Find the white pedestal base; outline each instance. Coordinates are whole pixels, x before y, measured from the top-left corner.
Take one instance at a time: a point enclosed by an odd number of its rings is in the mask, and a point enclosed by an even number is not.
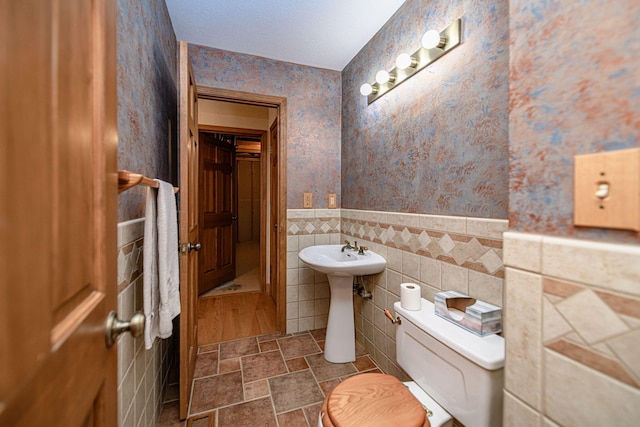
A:
[[[338,276],[328,275],[331,294],[329,313],[325,342],[324,356],[327,361],[334,363],[345,363],[355,361],[355,334],[353,300],[353,276]]]

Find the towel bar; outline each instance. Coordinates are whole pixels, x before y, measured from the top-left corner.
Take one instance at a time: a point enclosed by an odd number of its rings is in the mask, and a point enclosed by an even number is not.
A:
[[[118,170],[118,192],[120,193],[129,189],[137,185],[142,185],[151,187],[155,188],[159,188],[158,182],[152,179],[140,174],[135,173],[125,170]],[[179,189],[178,187],[174,187],[174,193],[178,193]]]

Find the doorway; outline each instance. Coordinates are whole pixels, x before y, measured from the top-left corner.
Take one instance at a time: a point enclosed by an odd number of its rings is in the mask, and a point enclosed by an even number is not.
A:
[[[235,246],[233,253],[235,260],[234,277],[214,284],[213,290],[201,293],[201,301],[213,294],[229,295],[258,290],[268,296],[274,306],[276,331],[285,332],[285,275],[278,273],[286,270],[286,235],[281,233],[280,220],[286,218],[285,154],[286,122],[286,98],[249,94],[203,87],[198,87],[200,101],[200,131],[215,135],[233,147],[232,200],[226,216],[232,220],[230,228]],[[261,123],[232,112],[240,109],[262,110],[264,116]],[[207,119],[207,102],[216,102],[218,123]],[[229,250],[230,245],[218,248]],[[199,318],[203,317],[204,313],[199,313]],[[198,329],[211,329],[207,326]],[[275,130],[275,139],[271,134]]]
[[[261,225],[267,213],[268,202],[264,196],[267,192],[267,183],[264,179],[267,157],[262,155],[267,139],[267,131],[254,129],[230,128],[200,123],[199,134],[200,165],[198,174],[200,178],[200,216],[202,245],[200,263],[199,296],[203,298],[250,292],[268,292],[266,285],[266,236]],[[248,108],[234,105],[231,110],[250,115],[262,114],[267,124],[268,112],[265,107]],[[201,101],[201,108],[205,111],[231,111],[224,104],[214,101]],[[246,117],[235,116],[234,121],[246,121]]]

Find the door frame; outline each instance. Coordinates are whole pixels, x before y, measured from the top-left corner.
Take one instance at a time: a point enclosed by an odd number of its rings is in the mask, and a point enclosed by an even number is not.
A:
[[[276,326],[277,330],[284,333],[286,329],[286,273],[286,251],[287,239],[285,226],[287,219],[286,213],[287,199],[286,170],[287,124],[287,97],[282,97],[201,86],[197,86],[198,98],[203,99],[238,103],[250,105],[277,108],[277,119],[279,124],[278,145],[278,180],[279,184],[277,189],[271,188],[271,191],[278,191],[278,220],[280,224],[278,228],[278,250],[275,255],[277,259],[278,277],[277,289],[276,312]]]
[[[229,127],[213,125],[204,125],[199,125],[199,132],[226,134],[238,136],[259,136],[261,139],[261,151],[260,166],[261,170],[260,195],[261,200],[260,213],[260,281],[261,289],[264,293],[266,282],[266,245],[267,241],[266,234],[266,211],[267,205],[265,197],[268,197],[267,186],[267,182],[265,178],[265,168],[269,166],[263,163],[269,160],[264,158],[265,146],[268,150],[267,131],[255,129]],[[234,175],[235,208],[236,215],[238,214],[237,199],[237,170]],[[237,238],[237,223],[234,238]],[[199,169],[198,174],[202,173]]]

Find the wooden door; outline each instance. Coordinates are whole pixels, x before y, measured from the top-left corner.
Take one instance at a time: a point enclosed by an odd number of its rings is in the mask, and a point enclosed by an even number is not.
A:
[[[180,168],[180,225],[179,229],[180,251],[180,296],[181,304],[180,329],[180,419],[186,419],[193,380],[197,348],[198,256],[200,244],[199,239],[198,206],[198,99],[195,81],[188,53],[188,43],[179,41],[179,70],[180,92],[179,96]]]
[[[115,41],[116,6],[112,0],[0,0],[0,79],[2,86],[0,161],[0,320],[0,426],[117,426],[117,348],[106,349],[104,325],[108,312],[116,308],[117,143]]]
[[[200,278],[198,287],[199,293],[203,293],[218,285],[235,278],[236,244],[237,210],[235,172],[235,148],[233,139],[216,133],[200,132],[200,203],[201,237],[202,249],[200,261]]]
[[[280,199],[279,190],[279,176],[278,172],[279,168],[278,149],[278,122],[276,118],[270,129],[269,157],[270,161],[270,280],[271,292],[274,302],[279,303],[279,299],[280,289],[278,285],[279,245],[279,197]]]

